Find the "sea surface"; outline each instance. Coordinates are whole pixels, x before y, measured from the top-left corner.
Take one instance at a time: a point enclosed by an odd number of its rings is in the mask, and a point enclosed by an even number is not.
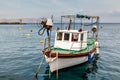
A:
[[[46,37],[46,33],[41,36],[38,35],[38,33],[39,27],[35,24],[26,24],[22,25],[0,25],[0,80],[36,80],[34,76],[41,62],[42,61],[42,63],[38,76],[38,80],[56,80],[57,75],[55,74],[50,74],[49,72],[49,68],[48,64],[47,64],[44,59],[43,62],[42,59],[43,56],[41,50],[43,46],[42,45],[40,42],[40,40],[42,40]],[[59,71],[58,78],[58,80],[120,80],[120,24],[110,23],[103,23],[105,24],[100,24],[99,35],[99,40],[101,44],[100,50],[100,54],[95,56],[92,61],[91,63],[86,63],[69,68]],[[60,24],[54,24],[51,42],[53,44],[54,39],[55,31],[59,25]]]

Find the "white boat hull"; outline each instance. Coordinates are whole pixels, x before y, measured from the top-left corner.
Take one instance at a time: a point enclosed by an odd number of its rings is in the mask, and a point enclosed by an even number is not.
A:
[[[87,61],[88,61],[88,56],[84,56],[82,57],[67,58],[51,58],[45,57],[46,59],[46,63],[47,61],[50,67],[51,72],[53,72],[57,70],[69,67],[76,65],[81,64]],[[94,51],[91,55],[91,59],[92,58],[95,52]]]

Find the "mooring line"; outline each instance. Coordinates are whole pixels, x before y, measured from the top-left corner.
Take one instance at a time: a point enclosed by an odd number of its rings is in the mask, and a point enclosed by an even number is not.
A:
[[[39,67],[38,67],[33,79],[34,80],[38,80],[38,74],[42,65],[44,58],[44,56],[43,56],[39,65]]]
[[[56,80],[58,80],[58,51],[56,55],[57,57],[57,64],[56,65],[57,69],[56,74]]]

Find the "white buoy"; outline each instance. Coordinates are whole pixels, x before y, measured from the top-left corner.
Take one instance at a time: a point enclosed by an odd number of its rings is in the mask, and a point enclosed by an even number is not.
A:
[[[99,54],[100,43],[97,41],[95,42],[96,50],[96,54]]]
[[[95,24],[92,28],[92,31],[95,32],[97,31],[97,26]]]

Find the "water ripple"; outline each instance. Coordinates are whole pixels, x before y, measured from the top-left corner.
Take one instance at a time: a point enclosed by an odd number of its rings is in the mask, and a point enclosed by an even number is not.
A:
[[[31,25],[12,25],[14,26],[8,25],[0,25],[1,29],[0,30],[0,39],[0,46],[1,44],[0,53],[0,80],[32,80],[39,65],[42,57],[43,55],[41,51],[42,45],[38,41],[45,38],[43,36],[39,36],[37,35],[38,27],[34,26],[36,25],[29,24]],[[61,71],[59,71],[59,79],[62,80],[119,80],[120,78],[120,48],[119,50],[120,42],[120,31],[119,33],[120,28],[120,24],[115,25],[111,24],[101,24],[104,26],[99,32],[99,40],[101,44],[100,53],[100,55],[91,62],[93,63],[86,63],[73,67],[65,69]],[[44,61],[41,67],[40,71],[38,75],[38,79],[41,80],[48,80],[49,78],[49,69],[48,64]],[[51,79],[49,80],[56,80],[56,74],[51,74]],[[23,27],[23,31],[19,31],[18,29],[19,27]],[[32,35],[28,37],[24,34],[28,34],[28,33]],[[54,40],[54,36],[52,36],[52,44]],[[54,27],[53,32],[55,32],[56,28],[57,27]],[[59,26],[59,24],[55,24],[55,26]],[[34,32],[30,32],[31,29]],[[116,33],[117,31],[117,35]]]

